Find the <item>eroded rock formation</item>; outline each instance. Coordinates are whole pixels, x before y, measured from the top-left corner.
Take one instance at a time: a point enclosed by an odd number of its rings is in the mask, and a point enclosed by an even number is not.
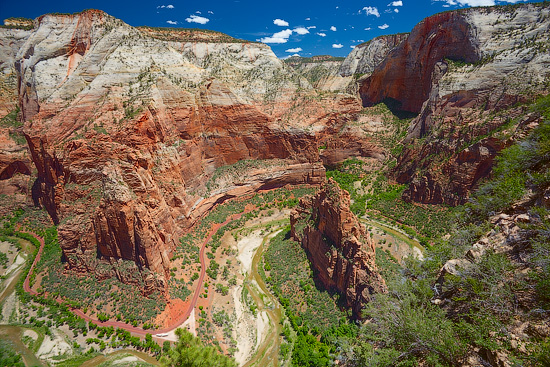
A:
[[[0,209],[0,215],[7,214],[1,211],[3,209],[10,210],[24,203],[30,199],[30,189],[32,185],[30,179],[32,168],[32,163],[26,148],[26,143],[22,133],[22,124],[17,119],[18,102],[17,95],[17,75],[14,65],[16,54],[32,31],[26,28],[32,28],[32,22],[12,19],[6,20],[4,24],[15,28],[0,28],[0,163],[0,195],[2,195],[2,208]],[[25,27],[21,29],[15,27]]]
[[[404,149],[394,170],[394,177],[400,183],[410,184],[404,198],[425,203],[443,203],[454,205],[464,203],[482,178],[490,174],[494,159],[500,150],[526,134],[536,123],[536,116],[519,117],[529,112],[522,104],[528,103],[538,94],[547,93],[550,77],[550,56],[547,51],[550,7],[546,4],[525,4],[520,6],[473,8],[439,14],[427,18],[416,26],[406,40],[396,47],[361,86],[360,92],[365,106],[389,100],[396,109],[420,113],[411,123],[404,145]]]
[[[298,207],[291,214],[291,236],[307,250],[308,256],[315,270],[316,276],[326,288],[335,290],[344,296],[346,306],[352,309],[355,316],[360,318],[362,309],[373,294],[386,291],[386,285],[376,268],[374,242],[349,208],[350,202],[349,194],[345,191],[340,189],[334,180],[329,179],[315,196],[310,196],[302,198]]]
[[[375,68],[385,60],[391,50],[398,46],[402,41],[406,39],[408,35],[406,32],[402,34],[378,36],[369,41],[358,45],[353,49],[340,66],[339,70],[339,74],[344,77],[352,76],[356,74],[360,74],[363,76],[369,76],[375,69]]]

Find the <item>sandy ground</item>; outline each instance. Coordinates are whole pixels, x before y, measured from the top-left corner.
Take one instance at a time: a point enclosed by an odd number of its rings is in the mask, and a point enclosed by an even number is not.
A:
[[[26,256],[22,255],[23,254],[18,254],[13,263],[8,267],[4,273],[4,274],[7,278],[3,281],[1,286],[0,288],[0,292],[2,291],[9,286],[11,282],[16,275],[19,270],[21,269],[24,264],[26,260]]]
[[[7,255],[8,262],[7,262],[6,267],[0,266],[0,275],[3,275],[7,273],[9,266],[7,266],[11,264],[18,253],[18,251],[15,246],[8,242],[4,241],[0,241],[0,252],[1,252]]]
[[[35,341],[38,339],[38,335],[35,331],[30,329],[26,329],[23,334],[23,336],[27,336],[31,338]]]
[[[19,306],[19,302],[16,296],[15,292],[12,292],[4,301],[0,316],[0,324],[9,324],[9,319],[13,312],[17,313],[18,315]]]
[[[52,358],[56,356],[65,354],[69,355],[73,353],[72,347],[67,342],[60,331],[52,328],[52,337],[46,335],[42,344],[36,354],[40,359],[44,359],[52,361]]]
[[[246,362],[253,354],[256,349],[258,340],[256,336],[257,332],[256,328],[257,324],[253,315],[251,314],[247,305],[241,302],[241,297],[243,286],[237,286],[232,291],[233,301],[235,305],[235,316],[236,314],[235,325],[233,335],[237,342],[237,346],[238,350],[235,354],[235,359],[239,366],[243,366]]]
[[[237,341],[238,352],[234,355],[239,366],[244,365],[248,359],[250,359],[266,337],[270,330],[270,321],[266,311],[260,312],[255,316],[251,313],[249,307],[242,302],[242,296],[243,286],[240,285],[232,290],[232,296],[235,307],[235,313],[236,317],[234,331],[234,336]],[[261,244],[266,234],[263,232],[263,228],[254,231],[248,235],[238,240],[237,245],[239,252],[238,259],[240,263],[241,274],[245,275],[250,273],[254,256],[258,248]],[[252,279],[251,284],[256,289],[258,294],[263,293],[256,282]],[[280,230],[269,235],[269,238],[274,237]],[[267,220],[261,222],[265,222],[273,220],[273,216]],[[280,214],[275,216],[277,218]]]
[[[253,258],[257,248],[260,246],[263,240],[263,236],[260,234],[261,230],[257,230],[238,240],[237,245],[238,250],[239,254],[237,258],[240,262],[241,267],[241,271],[243,275],[250,273]]]
[[[132,363],[133,362],[143,362],[143,360],[142,360],[136,356],[128,356],[117,360],[116,359],[113,363],[112,361],[112,365],[128,365]]]
[[[176,342],[178,339],[177,335],[175,334],[175,330],[178,328],[187,328],[192,334],[196,336],[197,335],[196,330],[196,324],[195,309],[193,309],[188,319],[178,326],[177,328],[171,331],[165,336],[156,336],[159,335],[165,335],[163,334],[159,334],[153,335],[154,339],[159,340],[166,340]]]

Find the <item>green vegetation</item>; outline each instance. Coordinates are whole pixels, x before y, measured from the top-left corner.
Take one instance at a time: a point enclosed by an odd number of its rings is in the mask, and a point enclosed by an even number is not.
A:
[[[255,43],[257,42],[233,38],[226,34],[216,31],[204,29],[190,28],[181,28],[159,27],[141,26],[136,28],[145,35],[164,41],[183,42],[199,42],[220,43]]]
[[[328,55],[319,55],[321,56],[305,57],[293,56],[288,58],[284,60],[285,63],[289,65],[295,66],[295,65],[311,63],[320,63],[334,61],[341,61],[345,60],[345,57],[336,57]]]
[[[24,367],[25,365],[21,356],[15,351],[13,346],[11,345],[9,341],[0,339],[0,366],[13,367]]]
[[[412,259],[407,260],[405,272],[385,275],[389,290],[388,294],[378,294],[364,312],[371,320],[361,330],[360,342],[355,345],[353,360],[358,365],[381,366],[393,365],[400,366],[424,365],[435,366],[454,366],[464,361],[473,350],[505,353],[514,365],[531,366],[548,365],[549,338],[535,336],[522,342],[527,351],[523,353],[512,345],[513,326],[520,319],[534,324],[544,323],[550,310],[549,284],[550,264],[550,210],[534,199],[525,201],[524,207],[531,219],[528,223],[520,224],[521,237],[512,243],[520,253],[501,253],[488,249],[474,261],[465,263],[457,274],[448,274],[437,282],[441,267],[450,259],[463,258],[466,253],[481,236],[500,231],[489,219],[491,215],[508,210],[526,195],[536,196],[550,187],[550,96],[539,99],[532,109],[546,119],[523,141],[502,151],[497,161],[493,177],[474,194],[471,201],[461,209],[457,228],[450,231],[451,237],[447,240],[441,240],[424,254],[426,260],[422,262]],[[445,308],[435,305],[431,301],[437,296],[445,299]]]
[[[162,365],[166,367],[201,367],[206,366],[229,367],[237,367],[236,363],[232,358],[219,354],[214,346],[204,346],[199,338],[194,337],[191,333],[186,330],[181,329],[177,329],[176,333],[178,340],[177,344],[166,353],[161,359]]]
[[[0,120],[0,126],[9,128],[9,134],[10,138],[16,142],[17,144],[22,145],[26,144],[26,140],[20,129],[23,125],[23,123],[17,119],[19,112],[19,107],[17,107],[9,113]]]
[[[19,128],[23,126],[23,123],[17,119],[20,110],[17,106],[14,110],[10,111],[7,115],[0,119],[0,126],[11,128]]]
[[[264,254],[264,265],[266,281],[285,309],[286,314],[290,322],[290,326],[285,324],[283,328],[284,339],[289,345],[294,343],[291,357],[293,366],[328,366],[339,348],[357,337],[358,329],[356,325],[348,320],[346,312],[339,309],[338,305],[339,299],[337,294],[331,294],[317,285],[313,279],[313,274],[305,250],[296,242],[291,239],[288,227],[272,239],[268,248]],[[291,350],[283,343],[280,350],[283,356]],[[295,338],[290,331],[290,327],[295,331]]]
[[[341,188],[349,192],[352,200],[351,210],[358,216],[368,215],[378,219],[389,220],[412,237],[417,237],[424,247],[446,233],[455,217],[452,209],[442,206],[422,205],[405,202],[401,198],[406,186],[390,183],[381,170],[367,175],[363,162],[356,159],[348,159],[339,168],[332,170],[327,170],[327,178],[333,178]],[[362,183],[359,187],[354,186],[358,182]]]

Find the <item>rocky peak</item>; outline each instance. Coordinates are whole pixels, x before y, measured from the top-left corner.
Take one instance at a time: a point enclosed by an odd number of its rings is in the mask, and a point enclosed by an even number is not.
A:
[[[361,318],[361,311],[372,295],[378,292],[385,292],[386,288],[384,281],[378,272],[375,263],[375,253],[374,242],[349,208],[350,202],[350,195],[345,191],[340,189],[334,180],[330,179],[322,185],[317,195],[302,198],[298,207],[291,214],[291,229],[292,237],[304,247],[319,279],[326,288],[338,291],[345,299],[346,306],[351,308],[356,317]]]
[[[447,12],[429,17],[416,25],[406,39],[397,47],[390,52],[384,62],[378,65],[370,77],[366,79],[360,88],[361,97],[365,106],[376,104],[388,98],[394,99],[400,103],[400,109],[412,112],[419,112],[423,103],[428,97],[431,87],[431,76],[436,63],[446,58],[459,59],[468,62],[474,62],[480,60],[480,55],[472,28],[462,14],[457,12]]]

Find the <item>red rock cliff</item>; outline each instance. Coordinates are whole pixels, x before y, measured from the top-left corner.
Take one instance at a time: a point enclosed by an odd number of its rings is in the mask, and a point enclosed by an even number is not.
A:
[[[349,208],[350,202],[349,194],[345,191],[340,189],[335,181],[331,179],[324,183],[318,195],[301,198],[298,208],[291,213],[291,236],[307,250],[309,258],[316,272],[316,275],[326,288],[335,290],[344,296],[346,306],[352,309],[355,316],[361,319],[361,311],[370,298],[372,294],[386,291],[385,282],[378,272],[375,263],[375,250],[373,241]]]
[[[390,52],[383,63],[378,66],[370,77],[365,80],[360,88],[360,94],[365,106],[376,104],[388,98],[398,101],[402,110],[419,113],[424,101],[428,98],[432,85],[432,73],[436,63],[446,58],[461,60],[468,62],[475,62],[481,57],[471,35],[472,30],[469,24],[459,12],[447,12],[426,18],[415,27],[405,41]]]

